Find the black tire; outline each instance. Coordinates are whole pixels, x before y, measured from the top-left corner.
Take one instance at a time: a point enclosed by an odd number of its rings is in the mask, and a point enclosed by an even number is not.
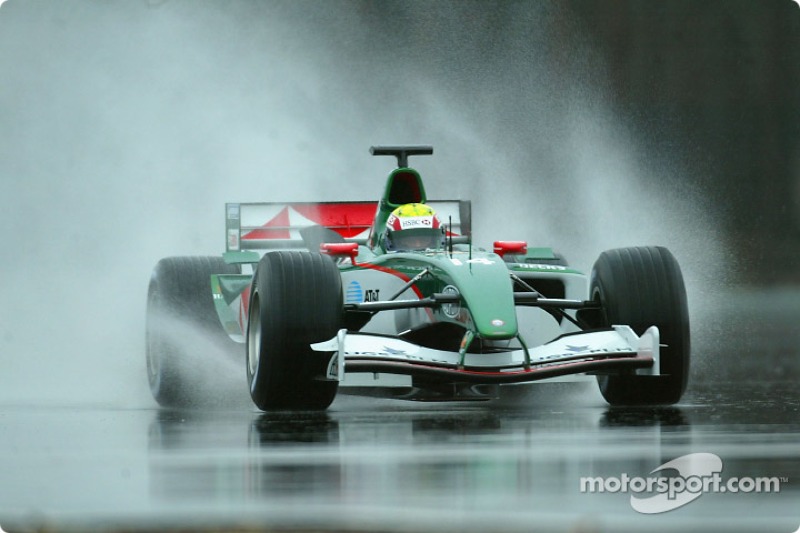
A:
[[[203,390],[200,377],[203,371],[202,357],[214,352],[222,352],[232,358],[241,353],[241,347],[228,337],[218,319],[211,292],[210,278],[212,274],[239,274],[239,266],[226,264],[221,257],[169,257],[159,261],[152,272],[148,292],[146,324],[146,355],[148,379],[153,397],[163,407],[189,407],[209,403],[209,391]]]
[[[253,402],[260,410],[324,410],[331,404],[338,390],[338,382],[324,379],[331,354],[312,351],[309,344],[332,339],[343,326],[342,282],[338,269],[330,259],[317,253],[286,251],[266,253],[260,261],[252,284],[247,329],[247,376]]]
[[[608,375],[598,376],[600,391],[607,402],[614,406],[669,405],[679,401],[686,388],[690,362],[690,338],[687,299],[682,273],[676,260],[668,249],[661,247],[638,247],[616,249],[603,252],[595,263],[591,276],[590,291],[592,299],[601,301],[600,326],[629,325],[639,336],[649,327],[655,325],[660,329],[660,376],[633,375]]]

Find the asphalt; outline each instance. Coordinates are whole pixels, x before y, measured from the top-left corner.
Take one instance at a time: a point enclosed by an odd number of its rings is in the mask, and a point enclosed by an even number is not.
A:
[[[195,411],[14,408],[0,409],[0,525],[6,531],[527,531],[757,531],[794,532],[800,525],[800,398],[794,383],[725,383],[692,390],[678,407],[654,409],[613,409],[603,405],[593,386],[586,384],[543,385],[491,404],[419,404],[341,397],[327,413],[262,413],[249,409]],[[777,478],[771,492],[709,492],[676,509],[649,515],[634,510],[630,492],[581,488],[582,478],[646,477],[667,461],[699,452],[720,457],[722,478]]]
[[[0,527],[3,531],[80,532],[230,531],[325,532],[533,532],[706,531],[791,533],[800,529],[800,394],[798,388],[800,292],[786,290],[739,292],[713,313],[695,317],[694,368],[690,387],[680,404],[667,408],[617,409],[606,406],[594,383],[541,384],[511,388],[496,402],[426,404],[339,396],[327,412],[261,413],[241,398],[224,407],[189,410],[162,410],[144,400],[138,408],[0,405]],[[695,491],[643,492],[639,483],[662,476],[674,483],[704,480],[711,464],[722,484]]]

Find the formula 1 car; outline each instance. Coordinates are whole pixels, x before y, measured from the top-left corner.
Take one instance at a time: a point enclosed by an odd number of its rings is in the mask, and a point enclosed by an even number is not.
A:
[[[428,201],[420,173],[408,166],[408,157],[433,154],[432,146],[387,146],[370,148],[374,156],[396,156],[398,167],[389,173],[383,196],[378,202],[266,203],[226,203],[227,251],[220,257],[173,257],[160,260],[152,275],[148,293],[147,362],[150,385],[155,399],[164,406],[191,405],[188,374],[197,368],[190,355],[198,351],[236,351],[244,362],[252,400],[259,409],[326,409],[340,392],[423,401],[484,400],[498,397],[498,387],[573,376],[596,378],[604,399],[612,405],[675,404],[686,390],[690,349],[687,299],[680,267],[671,253],[664,247],[635,247],[603,251],[588,278],[549,248],[532,248],[523,241],[495,241],[490,251],[472,244],[471,202],[462,200]],[[175,320],[190,327],[177,333],[164,325]],[[196,344],[197,334],[207,340]]]

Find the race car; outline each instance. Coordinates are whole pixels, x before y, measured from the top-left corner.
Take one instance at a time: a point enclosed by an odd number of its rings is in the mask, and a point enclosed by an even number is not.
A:
[[[622,248],[602,252],[588,276],[568,265],[564,257],[547,247],[529,247],[525,241],[496,240],[490,250],[473,244],[471,202],[464,200],[429,201],[420,173],[408,165],[409,157],[433,154],[431,146],[380,146],[370,148],[371,155],[396,157],[397,167],[389,173],[382,197],[376,202],[266,203],[226,203],[226,250],[221,257],[171,257],[160,260],[153,271],[148,292],[146,352],[149,381],[154,398],[163,406],[192,405],[192,374],[205,364],[199,354],[223,352],[244,363],[251,399],[260,410],[326,410],[339,392],[420,401],[490,400],[499,396],[501,388],[545,380],[596,379],[603,397],[612,405],[660,405],[678,403],[686,387],[691,353],[686,291],[680,267],[668,249],[656,246]]]

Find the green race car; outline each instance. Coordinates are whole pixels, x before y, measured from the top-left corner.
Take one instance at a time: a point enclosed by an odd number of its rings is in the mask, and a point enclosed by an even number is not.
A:
[[[395,156],[399,167],[390,172],[379,202],[267,203],[231,203],[226,205],[227,251],[220,257],[173,257],[160,260],[153,273],[148,294],[147,361],[150,386],[156,401],[165,406],[191,405],[188,375],[196,364],[185,354],[218,349],[244,360],[252,399],[259,409],[326,409],[340,392],[404,399],[437,401],[493,399],[499,387],[553,379],[597,379],[603,397],[613,405],[671,404],[679,401],[687,385],[690,346],[687,301],[680,267],[671,253],[663,247],[633,247],[602,252],[589,277],[569,266],[563,257],[549,248],[534,248],[521,241],[495,241],[491,251],[472,245],[471,203],[463,200],[428,201],[420,174],[408,165],[408,157],[433,153],[427,146],[372,147],[371,154]],[[202,331],[203,342],[198,344],[192,332]]]

